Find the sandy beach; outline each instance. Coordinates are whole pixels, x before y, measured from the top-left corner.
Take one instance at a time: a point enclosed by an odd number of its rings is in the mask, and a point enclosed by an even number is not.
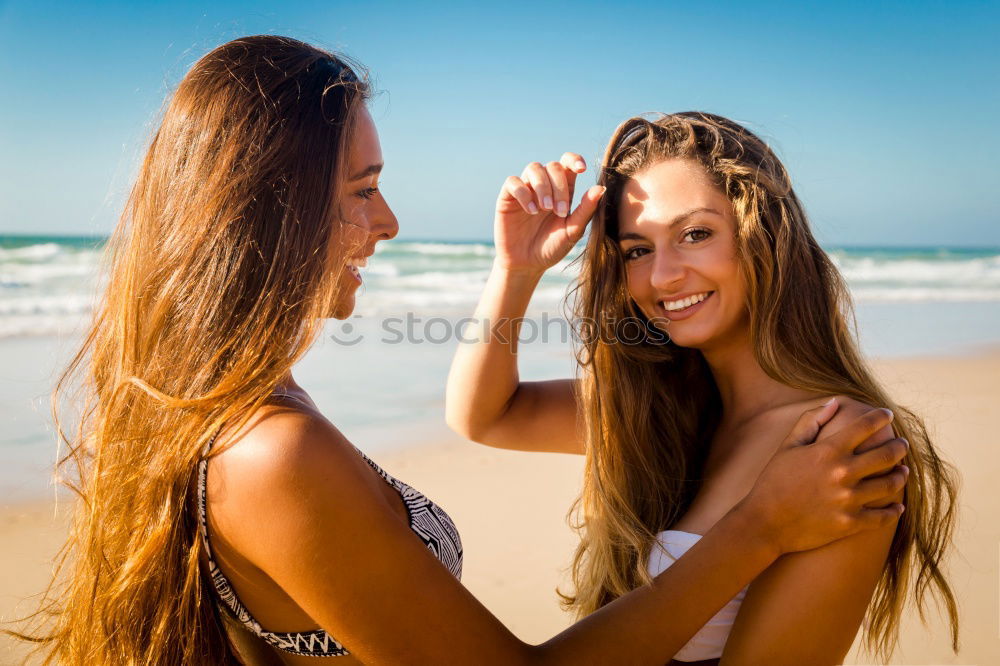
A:
[[[565,574],[576,540],[564,517],[578,491],[583,462],[580,457],[554,454],[528,454],[495,450],[465,442],[448,431],[441,422],[420,430],[426,444],[376,456],[387,470],[419,488],[448,509],[461,530],[465,547],[465,585],[518,635],[528,641],[542,641],[571,622],[559,608],[554,588],[567,584]],[[1000,664],[1000,581],[997,574],[1000,551],[1000,502],[995,477],[1000,468],[1000,456],[991,427],[991,416],[1000,400],[1000,350],[994,349],[960,356],[885,360],[875,365],[897,399],[924,416],[943,454],[959,468],[962,478],[960,525],[949,569],[962,611],[962,648],[958,656],[951,653],[944,624],[933,612],[926,627],[920,624],[915,612],[909,612],[903,623],[902,642],[892,664]],[[0,614],[4,619],[33,608],[25,598],[43,588],[65,527],[65,520],[54,512],[52,502],[38,501],[0,506]],[[25,650],[7,639],[0,639],[0,664],[16,663]],[[854,649],[845,664],[874,664]]]

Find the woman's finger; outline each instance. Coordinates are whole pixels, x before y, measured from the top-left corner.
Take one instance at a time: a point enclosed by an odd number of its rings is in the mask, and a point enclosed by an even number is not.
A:
[[[883,508],[863,508],[857,516],[854,524],[858,527],[857,531],[863,531],[883,528],[894,524],[905,511],[905,506],[899,503],[895,503],[891,505]]]
[[[872,504],[879,506],[891,503],[895,495],[904,488],[909,475],[909,468],[904,465],[898,465],[889,473],[879,476],[866,479],[858,483],[855,489],[855,496],[858,503],[865,506]]]
[[[539,212],[538,208],[534,200],[534,193],[521,179],[515,176],[510,176],[505,181],[501,191],[501,197],[507,195],[516,200],[523,210],[533,215]]]
[[[856,480],[884,473],[893,468],[904,459],[908,452],[909,446],[905,439],[899,438],[893,438],[864,452],[850,457],[848,464],[848,476],[850,480]]]
[[[890,424],[893,419],[893,414],[889,409],[877,408],[870,410],[831,435],[824,437],[817,442],[830,447],[837,453],[851,453],[871,436]]]
[[[582,156],[576,153],[570,152],[566,152],[561,157],[560,162],[564,167],[576,174],[583,173],[586,169],[586,162]]]
[[[577,153],[567,152],[561,156],[559,163],[566,171],[566,176],[569,190],[567,204],[572,208],[577,176],[586,170],[586,163],[583,157]]]
[[[580,203],[570,216],[566,219],[566,231],[571,241],[575,244],[582,236],[586,228],[587,224],[595,212],[602,196],[603,196],[606,189],[604,186],[593,186],[584,193]]]
[[[835,396],[821,406],[807,410],[801,415],[784,441],[783,447],[799,446],[813,443],[820,430],[833,416],[839,408],[839,402]]]
[[[546,169],[539,162],[534,162],[526,166],[520,178],[531,187],[535,195],[535,200],[538,206],[542,210],[553,210],[553,194],[548,173]]]
[[[554,210],[557,216],[565,218],[569,213],[569,207],[573,197],[572,185],[569,181],[567,175],[571,176],[575,182],[575,174],[569,172],[558,162],[551,162],[546,165],[546,169],[552,189],[552,193],[554,205]]]

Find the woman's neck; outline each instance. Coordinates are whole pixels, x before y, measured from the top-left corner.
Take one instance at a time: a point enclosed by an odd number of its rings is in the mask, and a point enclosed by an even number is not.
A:
[[[768,376],[758,362],[749,343],[732,344],[728,348],[702,352],[710,368],[719,391],[722,404],[722,421],[732,427],[737,427],[770,408],[810,398],[809,392],[789,387]]]
[[[274,389],[274,393],[283,394],[294,394],[302,391],[301,387],[297,384],[292,375],[291,369],[285,373],[285,374],[276,385]]]

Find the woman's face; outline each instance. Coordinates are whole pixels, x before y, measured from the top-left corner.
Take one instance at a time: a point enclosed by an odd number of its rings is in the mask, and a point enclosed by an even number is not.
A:
[[[378,135],[373,119],[366,108],[360,107],[350,140],[346,181],[342,190],[340,206],[345,221],[338,239],[348,260],[342,270],[338,300],[332,308],[331,317],[341,319],[349,317],[355,307],[355,293],[363,281],[357,267],[366,265],[368,257],[372,255],[377,241],[392,239],[398,232],[398,222],[379,189],[379,177],[383,167],[382,154]]]
[[[696,161],[672,159],[651,166],[626,182],[619,203],[619,245],[625,260],[629,294],[644,314],[679,346],[709,351],[745,339],[749,320],[745,286],[736,255],[735,237],[737,223],[730,201]]]

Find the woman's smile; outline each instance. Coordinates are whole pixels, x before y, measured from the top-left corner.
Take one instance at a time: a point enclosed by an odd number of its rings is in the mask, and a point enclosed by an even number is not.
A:
[[[362,256],[349,259],[346,268],[360,285],[363,281],[360,268],[367,266],[367,256]]]
[[[683,298],[672,300],[661,300],[656,304],[662,316],[672,321],[677,321],[689,318],[695,314],[703,308],[706,301],[708,301],[715,292],[713,291],[707,291],[694,294]]]

